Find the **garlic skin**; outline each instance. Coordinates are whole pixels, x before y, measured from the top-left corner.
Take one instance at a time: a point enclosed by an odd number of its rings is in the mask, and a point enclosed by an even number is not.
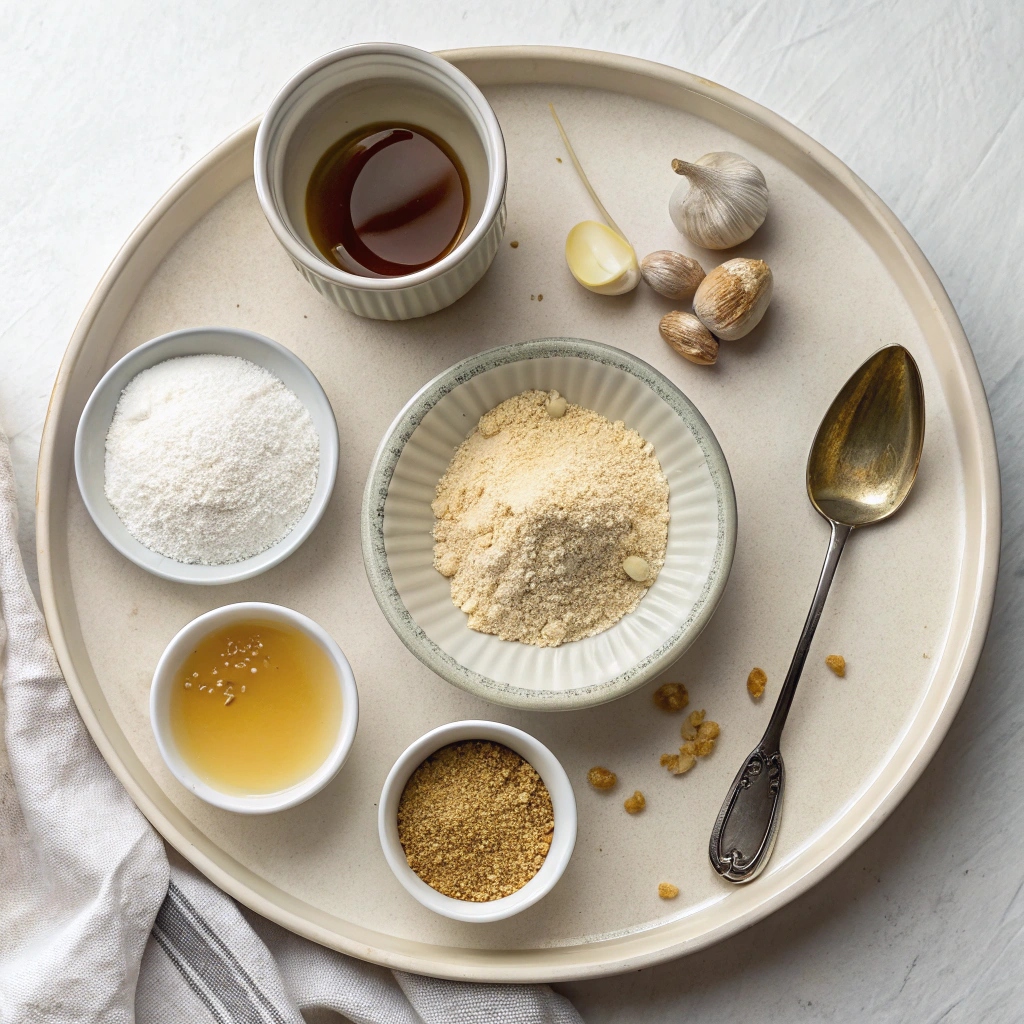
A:
[[[642,260],[640,266],[641,275],[646,284],[659,294],[673,300],[690,300],[706,274],[699,262],[687,256],[670,250],[660,250],[651,253]]]
[[[727,152],[705,154],[694,163],[675,159],[672,164],[673,170],[688,179],[689,183],[679,182],[672,194],[669,203],[670,216],[677,229],[694,243],[708,249],[725,249],[740,244],[750,238],[765,220],[768,208],[768,186],[760,169],[740,155]]]
[[[715,363],[718,357],[719,343],[697,317],[690,313],[678,311],[674,311],[664,315],[659,324],[659,330],[666,343],[686,359],[700,365],[710,365]]]
[[[698,288],[693,300],[694,312],[705,327],[718,338],[724,340],[736,340],[746,335],[760,322],[771,300],[773,289],[773,274],[765,261],[737,258],[728,261],[713,269]]]
[[[594,221],[583,221],[572,228],[567,237],[565,249],[566,262],[575,279],[591,292],[607,295],[621,295],[633,290],[640,282],[640,271],[635,252],[632,247],[621,235],[604,224]]]

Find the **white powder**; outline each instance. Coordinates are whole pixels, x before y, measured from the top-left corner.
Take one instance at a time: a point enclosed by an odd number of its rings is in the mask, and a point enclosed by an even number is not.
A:
[[[221,565],[239,561],[266,550],[289,533],[308,508],[317,482],[320,442],[309,413],[299,399],[272,373],[243,358],[215,355],[199,355],[169,359],[138,374],[122,392],[106,439],[105,494],[129,532],[147,548],[183,563]]]

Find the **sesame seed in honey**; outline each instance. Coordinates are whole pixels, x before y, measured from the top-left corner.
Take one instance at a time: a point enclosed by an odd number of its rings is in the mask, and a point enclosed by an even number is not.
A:
[[[248,621],[221,627],[206,635],[186,658],[173,685],[170,706],[170,727],[180,755],[197,775],[217,790],[242,794],[265,794],[279,791],[310,777],[327,758],[338,735],[343,705],[334,667],[322,648],[304,632],[279,623]]]

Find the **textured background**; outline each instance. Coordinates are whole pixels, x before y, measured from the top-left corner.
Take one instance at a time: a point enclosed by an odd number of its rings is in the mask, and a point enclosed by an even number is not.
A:
[[[1024,26],[1015,0],[916,0],[864,3],[788,0],[682,5],[676,0],[491,0],[485,5],[423,0],[247,2],[183,0],[174,5],[106,0],[3,1],[0,22],[0,423],[11,438],[21,489],[25,560],[34,567],[32,495],[37,448],[51,385],[67,339],[98,278],[128,233],[174,179],[222,138],[263,110],[278,85],[298,67],[329,48],[369,39],[398,40],[429,48],[506,43],[548,43],[614,50],[671,64],[720,82],[776,110],[831,149],[876,190],[908,227],[936,268],[961,315],[988,390],[999,443],[1004,489],[1003,563],[991,634],[976,680],[944,745],[909,797],[872,839],[825,882],[760,925],[699,955],[638,974],[562,987],[590,1022],[749,1021],[763,1015],[780,1021],[1017,1022],[1024,1013],[1024,861],[1017,848],[1024,833],[1024,781],[1019,752],[1024,730],[1017,666],[1024,652],[1020,629],[1024,553],[1020,439],[1024,376],[1019,278],[1024,260],[1024,214],[1019,191],[1024,152]]]

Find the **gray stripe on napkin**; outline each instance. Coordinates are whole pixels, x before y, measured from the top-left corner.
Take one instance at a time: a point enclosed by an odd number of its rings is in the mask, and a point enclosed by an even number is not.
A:
[[[154,934],[166,952],[171,945],[176,955],[170,957],[190,985],[219,1019],[227,1024],[285,1024],[285,1020],[272,1004],[221,938],[214,932],[180,889],[172,882],[157,918]],[[211,1005],[214,998],[230,1017],[226,1021]],[[206,995],[198,991],[197,982],[206,989]]]
[[[251,992],[265,1008],[275,1024],[288,1024],[287,1020],[279,1011],[245,967],[238,959],[233,951],[214,930],[181,888],[172,879],[169,884],[169,890],[180,903],[191,918],[195,926],[205,933],[246,982]]]
[[[159,925],[154,925],[152,933],[154,939],[164,951],[170,961],[177,969],[188,986],[204,1004],[212,1017],[218,1024],[230,1024],[213,1002],[202,986],[196,982],[188,968],[184,965]]]

